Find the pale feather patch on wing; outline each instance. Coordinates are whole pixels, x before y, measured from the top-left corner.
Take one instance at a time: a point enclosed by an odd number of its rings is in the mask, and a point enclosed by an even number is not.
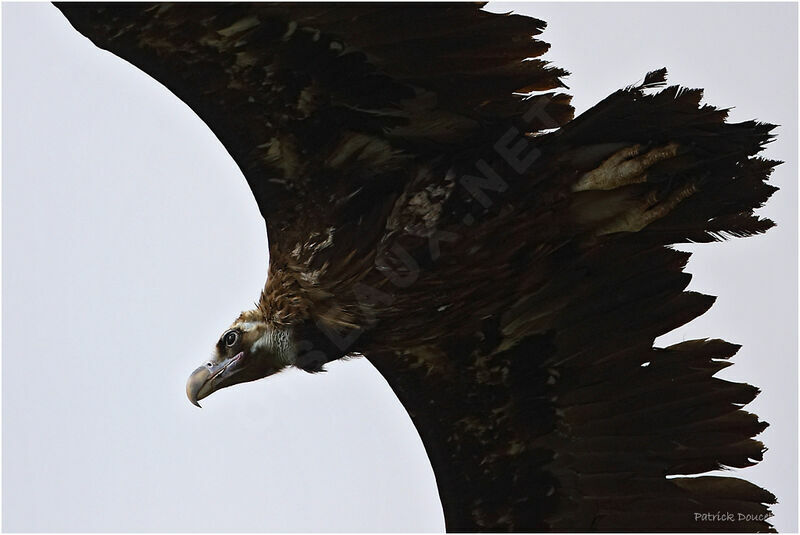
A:
[[[435,228],[441,214],[443,201],[447,199],[448,189],[440,186],[429,185],[425,190],[418,192],[409,200],[408,209],[409,213],[422,219],[424,226],[429,229]]]
[[[612,190],[630,184],[646,182],[647,176],[646,171],[656,163],[676,156],[679,146],[675,143],[670,143],[662,147],[653,149],[640,155],[642,145],[635,145],[623,149],[615,153],[608,158],[598,167],[585,173],[572,188],[573,192],[592,190]]]
[[[312,261],[317,254],[330,247],[334,244],[334,239],[335,227],[331,226],[320,232],[310,232],[306,241],[296,243],[290,254],[291,258],[300,265],[305,265]]]
[[[417,172],[414,180],[397,200],[387,220],[386,227],[389,231],[400,229],[412,231],[415,235],[430,236],[436,229],[444,207],[454,188],[456,175],[453,169],[449,169],[442,180],[434,180],[434,171],[427,167],[420,167]]]
[[[260,20],[255,16],[248,16],[237,21],[225,28],[216,31],[217,33],[224,37],[229,37],[235,34],[243,32],[260,24]]]
[[[297,101],[296,108],[302,117],[308,117],[316,110],[319,99],[317,90],[313,84],[312,85],[301,90]]]
[[[598,231],[598,235],[604,235],[619,232],[637,232],[653,222],[666,216],[682,201],[695,194],[698,190],[695,184],[690,183],[670,193],[667,198],[659,202],[654,191],[650,194],[635,208],[624,213],[616,219]]]
[[[292,20],[287,24],[287,29],[281,38],[283,41],[287,41],[290,39],[297,29],[298,25],[296,21]]]
[[[255,66],[259,63],[259,58],[251,53],[249,52],[237,52],[235,55],[235,63],[237,67],[242,68],[247,68]]]
[[[394,149],[387,141],[363,133],[345,132],[341,136],[338,144],[326,159],[324,165],[332,169],[339,169],[356,162],[360,164],[369,166],[372,170],[385,170],[398,168],[405,159],[402,155],[402,151]]]
[[[320,275],[324,273],[325,269],[321,268],[316,270],[310,271],[305,271],[301,272],[299,276],[302,281],[307,283],[311,285],[316,285],[319,283]]]
[[[266,149],[263,153],[262,159],[272,168],[277,169],[282,171],[284,177],[289,179],[298,176],[298,171],[301,166],[294,143],[287,135],[282,137],[273,137],[266,143],[259,146],[262,150]]]

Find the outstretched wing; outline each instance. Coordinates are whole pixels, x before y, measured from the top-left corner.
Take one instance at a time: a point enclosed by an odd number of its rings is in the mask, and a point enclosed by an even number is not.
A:
[[[772,226],[751,214],[774,190],[764,182],[774,164],[754,156],[769,139],[770,127],[755,123],[725,124],[725,112],[699,104],[700,92],[672,87],[653,93],[664,82],[664,71],[649,74],[642,86],[620,91],[554,133],[542,134],[571,120],[568,96],[556,92],[523,97],[520,93],[557,89],[563,72],[534,59],[548,47],[534,38],[544,23],[524,17],[491,15],[468,5],[417,6],[241,5],[62,5],[58,6],[81,33],[154,76],[197,112],[218,136],[244,172],[269,228],[271,263],[267,289],[275,322],[307,321],[319,326],[342,352],[360,351],[376,365],[400,398],[418,428],[434,468],[449,530],[764,530],[771,494],[738,478],[682,477],[722,466],[747,466],[761,458],[763,446],[752,438],[766,426],[740,408],[756,395],[756,388],[713,378],[737,349],[721,341],[694,341],[663,349],[653,348],[653,339],[705,312],[712,299],[684,291],[690,277],[682,272],[688,255],[668,249],[667,244],[755,234]],[[751,515],[733,523],[696,522],[695,514],[719,510]]]
[[[529,131],[559,126],[573,117],[568,95],[546,91],[563,86],[558,77],[567,73],[537,59],[549,46],[532,37],[542,32],[543,21],[515,15],[503,16],[484,12],[470,4],[383,5],[361,4],[63,4],[56,4],[75,28],[99,46],[129,61],[158,80],[190,106],[210,126],[242,170],[266,221],[270,246],[270,280],[265,291],[271,295],[272,308],[267,313],[277,324],[315,317],[335,327],[351,327],[363,319],[352,295],[340,298],[375,262],[376,243],[386,238],[386,220],[396,199],[410,195],[409,184],[441,179],[437,169],[458,155],[488,146],[513,123]],[[530,100],[516,93],[533,91],[542,93]],[[299,292],[305,305],[286,297]],[[533,104],[540,112],[533,117],[525,115]]]
[[[280,252],[285,241],[290,253],[298,226],[335,211],[336,217],[374,200],[374,196],[403,188],[399,177],[389,184],[391,175],[423,151],[441,153],[459,151],[470,145],[478,146],[527,110],[530,104],[512,93],[562,87],[559,77],[566,73],[539,60],[520,62],[521,58],[540,56],[549,46],[531,37],[540,33],[545,23],[528,17],[492,15],[463,4],[396,6],[309,4],[88,4],[66,3],[57,5],[75,28],[101,47],[127,60],[157,79],[189,105],[209,125],[241,168],[267,221],[272,247]],[[533,127],[554,127],[572,118],[568,96],[551,94],[544,98],[551,123]],[[358,198],[343,207],[336,204],[354,194]],[[319,213],[307,211],[316,203]]]
[[[775,190],[764,182],[775,163],[754,156],[769,139],[770,126],[754,123],[724,124],[725,112],[699,104],[701,92],[673,87],[652,93],[664,81],[664,71],[649,74],[644,85],[617,92],[538,145],[542,155],[532,168],[557,183],[566,178],[572,197],[566,213],[574,229],[549,230],[565,241],[545,240],[538,226],[564,223],[555,213],[533,218],[545,208],[522,211],[529,224],[504,237],[506,248],[522,243],[530,255],[523,259],[482,239],[461,241],[461,249],[481,246],[498,261],[475,252],[458,260],[492,268],[486,274],[491,282],[482,293],[479,282],[448,294],[436,305],[486,310],[490,302],[503,304],[480,325],[446,325],[428,299],[426,343],[397,339],[397,349],[367,354],[403,402],[422,437],[435,470],[448,529],[458,531],[769,531],[767,504],[775,503],[773,494],[736,477],[689,476],[725,467],[747,467],[761,460],[764,446],[753,438],[768,425],[742,409],[759,392],[755,387],[715,378],[739,347],[719,340],[694,340],[663,348],[652,347],[655,339],[706,312],[714,298],[685,290],[691,277],[682,271],[690,255],[665,246],[673,242],[699,242],[763,232],[773,224],[752,214]],[[662,200],[595,227],[589,238],[580,231],[580,222],[592,221],[617,201],[614,196],[643,183],[651,184]],[[510,202],[518,207],[532,188],[530,182],[514,189]],[[711,512],[732,515],[715,521],[701,515]],[[667,215],[647,213],[670,207]],[[441,254],[461,255],[458,248]],[[505,223],[516,221],[510,210]]]

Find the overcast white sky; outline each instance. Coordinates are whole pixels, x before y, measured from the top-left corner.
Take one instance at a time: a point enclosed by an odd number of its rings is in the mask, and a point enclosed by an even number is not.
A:
[[[216,393],[198,411],[184,396],[185,377],[209,354],[221,330],[257,297],[265,278],[267,261],[265,228],[244,179],[219,142],[191,110],[154,80],[79,36],[51,4],[4,4],[3,9],[3,282],[3,530],[12,531],[442,531],[444,525],[432,471],[410,419],[378,373],[364,359],[331,364],[329,373],[312,376],[296,370]],[[492,11],[514,9],[549,21],[544,38],[554,45],[546,57],[575,73],[567,80],[579,112],[657,67],[668,66],[671,81],[705,89],[707,102],[734,107],[733,120],[757,118],[783,125],[766,155],[787,162],[776,171],[773,182],[782,188],[763,211],[780,225],[762,237],[700,246],[688,270],[695,275],[691,288],[720,296],[712,311],[660,341],[666,344],[688,338],[719,337],[745,345],[724,377],[752,382],[765,391],[750,407],[772,425],[762,436],[769,448],[765,462],[743,474],[779,495],[774,524],[782,531],[797,531],[797,121],[797,7],[793,4],[492,4]]]

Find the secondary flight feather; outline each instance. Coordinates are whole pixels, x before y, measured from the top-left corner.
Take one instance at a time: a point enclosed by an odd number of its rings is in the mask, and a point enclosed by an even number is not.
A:
[[[699,316],[713,304],[713,298],[685,290],[691,276],[683,272],[689,255],[669,248],[673,244],[763,233],[773,224],[752,214],[776,189],[765,183],[776,162],[757,157],[773,127],[759,122],[727,123],[725,111],[701,103],[702,91],[666,85],[666,70],[649,73],[641,84],[621,89],[575,119],[561,79],[568,73],[538,58],[549,46],[537,38],[546,24],[526,16],[490,14],[467,4],[231,4],[66,4],[57,5],[76,29],[92,41],[150,74],[188,104],[217,135],[245,175],[267,225],[271,253],[266,283],[253,309],[242,312],[220,336],[212,358],[191,374],[186,391],[193,404],[222,388],[270,376],[289,366],[319,373],[329,361],[361,354],[387,379],[412,418],[433,465],[448,531],[629,531],[767,530],[772,493],[739,478],[690,475],[725,467],[746,467],[760,460],[765,447],[755,438],[767,425],[742,408],[758,394],[755,387],[715,378],[739,347],[719,340],[692,340],[665,348],[653,347],[655,338]],[[698,524],[694,514],[719,510],[743,514],[743,522]]]

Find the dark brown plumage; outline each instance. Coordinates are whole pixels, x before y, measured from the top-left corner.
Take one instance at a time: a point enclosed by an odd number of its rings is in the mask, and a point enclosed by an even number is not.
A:
[[[263,377],[290,365],[318,372],[326,361],[361,353],[377,367],[409,411],[432,461],[449,531],[629,531],[766,530],[771,493],[738,478],[680,477],[726,466],[744,467],[761,460],[763,445],[753,438],[767,425],[740,408],[756,396],[756,388],[715,378],[738,348],[719,340],[697,340],[655,349],[653,339],[707,311],[714,299],[687,291],[686,254],[667,248],[668,244],[756,234],[773,224],[752,214],[775,190],[764,182],[775,163],[755,156],[770,139],[771,126],[753,122],[725,124],[726,111],[700,104],[701,91],[665,86],[665,70],[649,73],[641,85],[618,91],[573,121],[568,96],[559,92],[565,72],[537,59],[548,47],[536,38],[545,23],[525,17],[488,14],[471,5],[239,5],[63,4],[58,6],[80,33],[158,79],[197,112],[222,141],[244,173],[266,221],[270,242],[270,274],[255,309],[243,313],[221,337],[216,359],[195,373],[188,392],[193,401],[231,384]],[[697,523],[693,513],[720,510],[753,514],[753,522]]]

